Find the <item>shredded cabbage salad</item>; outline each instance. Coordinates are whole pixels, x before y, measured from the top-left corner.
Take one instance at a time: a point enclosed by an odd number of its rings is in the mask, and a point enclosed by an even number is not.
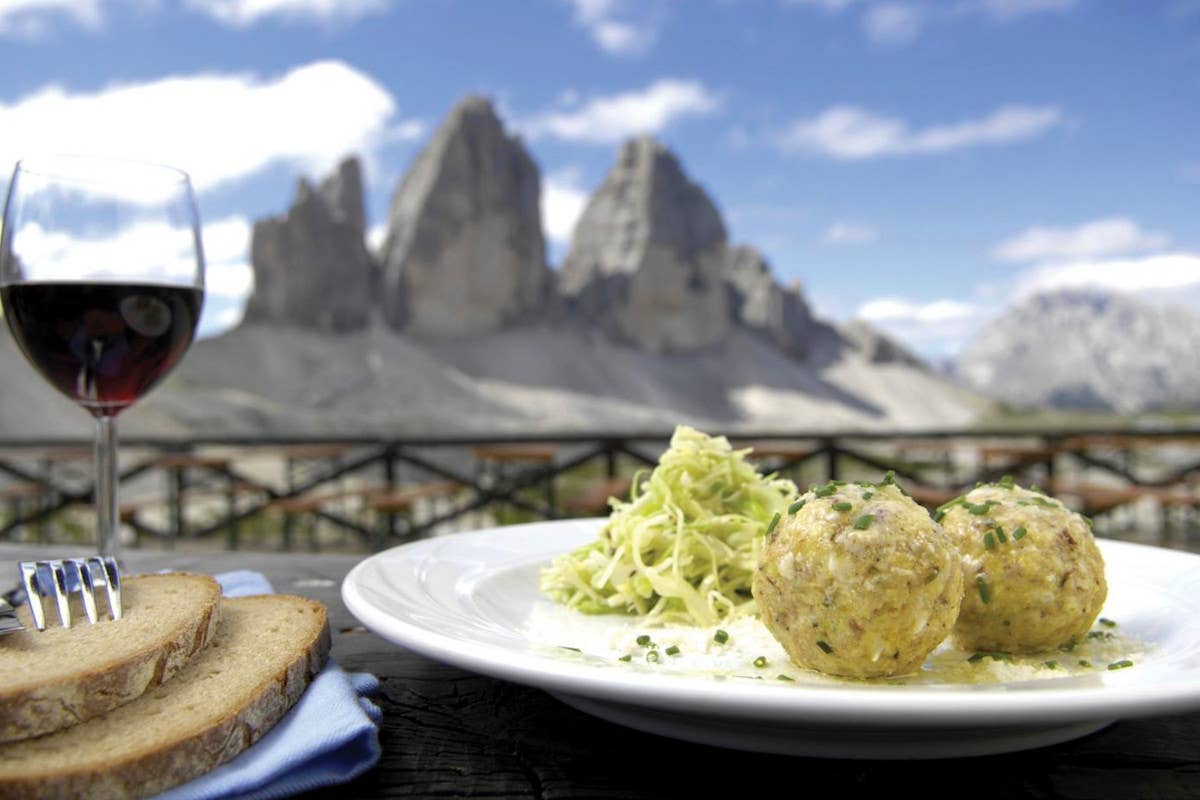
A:
[[[598,539],[560,557],[542,571],[539,588],[550,598],[586,613],[622,613],[642,615],[656,622],[709,626],[725,619],[756,613],[750,586],[765,531],[776,514],[782,515],[798,492],[792,480],[762,475],[745,459],[750,450],[733,450],[726,437],[710,437],[688,426],[677,426],[668,448],[653,471],[635,474],[629,501],[610,499],[612,512]]]

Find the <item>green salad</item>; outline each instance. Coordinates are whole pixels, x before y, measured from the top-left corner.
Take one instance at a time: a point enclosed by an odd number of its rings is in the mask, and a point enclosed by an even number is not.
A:
[[[797,492],[793,481],[760,474],[746,459],[749,450],[733,450],[726,437],[711,437],[684,425],[674,431],[669,448],[652,471],[635,475],[629,501],[611,500],[612,513],[599,538],[555,560],[541,572],[540,589],[550,598],[586,613],[621,613],[641,615],[656,621],[710,626],[722,620],[755,612],[751,583],[763,537],[776,515],[784,513]]]

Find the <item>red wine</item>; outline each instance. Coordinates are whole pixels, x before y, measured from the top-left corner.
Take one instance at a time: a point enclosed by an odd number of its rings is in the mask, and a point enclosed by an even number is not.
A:
[[[193,339],[203,298],[200,288],[145,284],[62,282],[32,282],[0,286],[7,325],[27,359],[60,391],[98,416],[115,416],[147,392],[180,360]]]

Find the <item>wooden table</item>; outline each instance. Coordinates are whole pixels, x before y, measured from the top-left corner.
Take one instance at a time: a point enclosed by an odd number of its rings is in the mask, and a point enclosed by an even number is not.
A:
[[[1022,753],[980,758],[907,762],[816,760],[730,751],[661,738],[604,722],[568,707],[539,690],[472,674],[410,653],[369,633],[347,612],[340,599],[340,580],[359,559],[351,556],[249,553],[194,554],[128,551],[125,558],[131,572],[170,568],[209,572],[246,568],[263,571],[278,591],[306,595],[330,606],[334,658],[349,670],[371,671],[382,680],[383,757],[376,768],[340,790],[305,795],[306,800],[321,798],[465,797],[568,798],[755,797],[782,790],[786,795],[831,794],[934,797],[946,793],[968,798],[1200,798],[1200,713],[1119,722],[1105,730],[1074,742]],[[0,561],[13,562],[36,554],[24,546],[0,544]],[[42,548],[35,553],[43,557],[73,555],[59,548]]]

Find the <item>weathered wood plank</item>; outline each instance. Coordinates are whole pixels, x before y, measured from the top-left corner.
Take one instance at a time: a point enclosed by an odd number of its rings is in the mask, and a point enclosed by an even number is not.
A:
[[[1200,797],[1200,714],[1123,721],[1085,739],[1039,750],[991,757],[924,762],[851,761],[804,759],[733,751],[685,743],[620,727],[580,713],[538,690],[480,676],[418,656],[367,632],[340,602],[340,580],[359,559],[353,556],[246,553],[205,554],[130,552],[126,560],[137,572],[171,568],[210,572],[249,568],[265,573],[278,591],[308,595],[329,605],[334,638],[333,656],[348,670],[373,672],[382,680],[383,756],[377,768],[339,790],[310,793],[305,800],[327,797],[362,798],[454,797],[571,800],[578,798],[635,798],[745,796],[784,789],[807,793],[826,786],[859,794],[928,796],[934,786],[971,798],[1066,798],[1070,800]],[[63,550],[31,550],[3,544],[0,561],[68,553]]]

